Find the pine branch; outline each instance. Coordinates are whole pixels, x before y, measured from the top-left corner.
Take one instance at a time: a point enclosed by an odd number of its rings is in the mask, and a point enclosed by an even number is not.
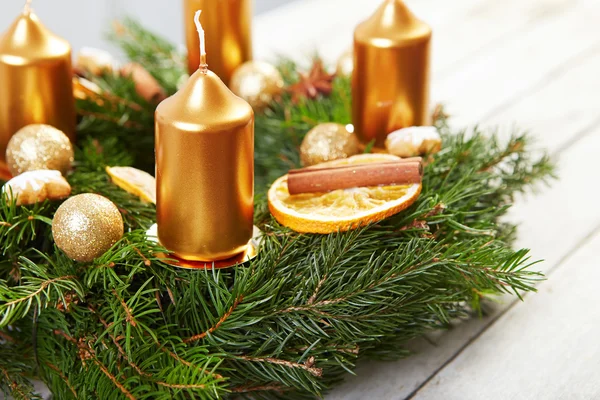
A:
[[[32,385],[20,374],[0,366],[0,389],[5,397],[11,396],[16,400],[24,400],[41,399],[41,397],[35,393]]]
[[[28,346],[23,341],[25,338],[24,332],[20,332],[13,329],[10,333],[2,332],[0,343],[0,391],[6,399],[10,396],[15,399],[29,400],[30,399],[41,399],[35,392],[32,383],[28,378],[32,375],[33,371],[30,363],[31,359],[31,355]],[[22,328],[27,329],[27,332],[31,332],[26,324],[21,324]]]
[[[148,71],[152,74],[169,94],[174,94],[177,90],[177,86],[181,79],[185,74],[185,59],[176,49],[172,44],[146,30],[134,20],[130,18],[127,18],[122,21],[115,24],[113,32],[108,37],[123,49],[130,60],[138,63],[146,67]]]
[[[227,319],[232,313],[240,302],[243,300],[243,296],[240,296],[234,300],[233,304],[226,313],[222,315],[215,325],[212,326],[206,331],[196,335],[194,335],[184,340],[184,343],[191,343],[200,340],[204,338],[218,329]]]
[[[5,280],[0,280],[0,327],[5,327],[15,321],[28,315],[31,309],[35,305],[41,310],[50,306],[56,306],[59,302],[66,303],[66,297],[72,292],[76,293],[80,298],[84,297],[83,289],[77,281],[77,274],[60,275],[49,275],[49,271],[59,272],[61,268],[50,259],[42,255],[46,260],[46,264],[38,264],[22,256],[19,263],[21,278],[18,285],[11,285]]]

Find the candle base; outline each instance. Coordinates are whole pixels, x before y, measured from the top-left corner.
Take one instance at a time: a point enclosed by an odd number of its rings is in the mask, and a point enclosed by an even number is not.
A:
[[[173,266],[184,269],[205,270],[221,269],[230,268],[247,262],[255,258],[258,254],[258,250],[260,242],[260,231],[255,225],[253,237],[248,243],[244,251],[232,257],[226,259],[213,261],[212,260],[202,261],[185,260],[173,254],[159,253],[155,255],[166,263]],[[160,244],[157,233],[157,226],[155,223],[147,232],[147,238]]]

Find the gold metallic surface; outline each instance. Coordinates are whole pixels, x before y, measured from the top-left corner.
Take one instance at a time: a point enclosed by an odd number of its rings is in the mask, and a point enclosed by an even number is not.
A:
[[[268,63],[259,61],[250,61],[245,63],[236,70],[233,75],[229,86],[234,93],[248,102],[253,108],[257,112],[264,110],[274,99],[282,93],[284,85],[284,81],[279,71],[272,65]]]
[[[428,25],[416,18],[408,9],[402,0],[385,0],[375,14],[357,27],[354,37],[354,70],[352,82],[353,104],[353,123],[359,138],[364,144],[374,140],[377,147],[383,147],[387,134],[401,128],[431,124],[429,112],[428,113],[431,29]]]
[[[304,166],[310,166],[333,160],[345,158],[358,154],[360,151],[360,144],[356,136],[352,133],[348,131],[347,126],[341,124],[331,123],[325,123],[316,126],[307,133],[301,145],[300,150],[301,161]]]
[[[4,162],[6,147],[11,137],[21,128],[27,125],[39,123],[51,125],[64,132],[72,142],[75,138],[75,130],[76,118],[72,84],[71,47],[67,42],[47,30],[41,23],[37,16],[25,10],[0,38],[0,163]]]
[[[215,74],[209,71],[200,70],[193,74],[181,90],[160,104],[156,112],[157,212],[158,236],[161,243],[180,258],[196,261],[212,261],[229,258],[244,251],[252,235],[253,226],[254,134],[254,114],[249,104],[233,94]]]
[[[12,175],[15,176],[28,171],[39,170],[59,170],[64,176],[69,171],[74,159],[74,153],[72,145],[68,137],[61,131],[49,125],[39,124],[33,124],[20,129],[10,140],[7,146],[6,153],[6,162]]]
[[[159,253],[155,253],[155,256],[161,259],[166,263],[182,269],[207,270],[223,269],[241,265],[253,259],[258,255],[261,238],[261,231],[254,225],[253,238],[248,242],[244,251],[230,258],[214,261],[194,261],[182,259],[177,257],[172,254]],[[149,240],[156,242],[160,244],[156,235],[157,227],[155,223],[146,233]]]
[[[210,69],[214,72],[228,85],[235,70],[245,62],[252,59],[251,23],[252,19],[252,0],[184,0],[184,15],[186,38],[188,53],[188,67],[190,75],[198,69],[200,63],[199,44],[199,37],[192,17],[197,10],[202,10],[202,24],[206,34],[206,51],[208,55],[208,62]]]
[[[105,197],[95,194],[86,193],[74,196],[65,201],[57,210],[52,221],[52,232],[55,243],[71,259],[81,262],[89,262],[102,255],[113,246],[116,242],[122,238],[124,231],[123,219],[116,205]]]

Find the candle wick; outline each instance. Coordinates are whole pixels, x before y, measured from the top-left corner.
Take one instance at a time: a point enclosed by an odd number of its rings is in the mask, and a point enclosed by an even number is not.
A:
[[[207,73],[208,67],[206,60],[205,36],[205,33],[200,22],[200,16],[202,11],[198,10],[195,15],[194,21],[199,35],[200,47],[200,63],[199,68],[203,73]]]
[[[24,14],[30,14],[32,11],[31,5],[32,1],[33,0],[27,0],[25,5],[24,8]]]

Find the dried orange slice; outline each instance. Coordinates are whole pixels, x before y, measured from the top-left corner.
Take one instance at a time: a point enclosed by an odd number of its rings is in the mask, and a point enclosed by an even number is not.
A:
[[[141,170],[130,167],[106,167],[106,171],[116,185],[126,191],[139,197],[146,202],[156,203],[156,181],[153,176]]]
[[[293,195],[289,194],[287,184],[287,174],[274,182],[268,193],[268,202],[270,211],[278,222],[298,232],[307,233],[319,233],[324,234],[349,230],[385,219],[405,209],[414,203],[422,190],[422,184],[388,186],[366,187],[338,190],[326,193],[316,193]],[[387,154],[363,154],[348,158],[324,163],[314,166],[318,168],[323,168],[367,163],[396,161],[401,158]]]

